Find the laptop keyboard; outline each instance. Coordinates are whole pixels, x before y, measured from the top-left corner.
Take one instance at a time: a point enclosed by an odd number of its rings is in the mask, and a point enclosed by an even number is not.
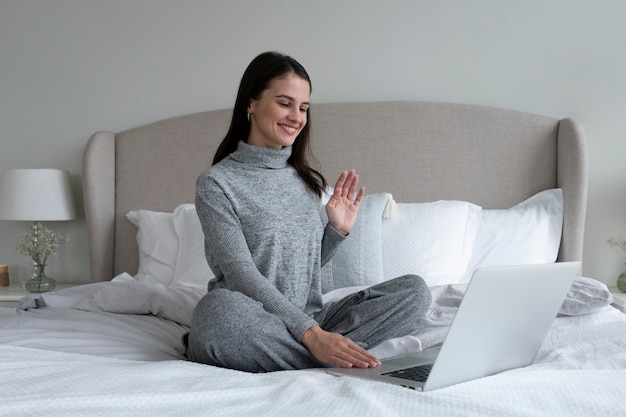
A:
[[[385,373],[383,375],[399,378],[415,381],[421,382],[425,382],[432,368],[433,364],[426,364],[408,368],[402,369]]]

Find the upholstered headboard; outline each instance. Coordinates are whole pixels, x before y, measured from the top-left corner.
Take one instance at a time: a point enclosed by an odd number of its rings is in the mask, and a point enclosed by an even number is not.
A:
[[[312,105],[310,118],[313,150],[323,174],[333,184],[340,171],[355,167],[368,193],[390,192],[398,202],[423,202],[447,199],[470,201],[486,208],[508,208],[542,190],[560,187],[564,192],[564,226],[559,261],[581,260],[587,196],[587,151],[584,133],[580,124],[570,119],[558,119],[510,110],[472,105],[423,102],[370,102],[366,103],[328,103]],[[92,281],[109,280],[121,272],[136,273],[138,264],[136,229],[124,215],[135,208],[171,212],[178,204],[194,202],[196,177],[209,166],[218,145],[224,137],[230,121],[231,110],[218,110],[171,118],[118,133],[102,131],[94,134],[88,142],[84,156],[84,193],[88,232]]]

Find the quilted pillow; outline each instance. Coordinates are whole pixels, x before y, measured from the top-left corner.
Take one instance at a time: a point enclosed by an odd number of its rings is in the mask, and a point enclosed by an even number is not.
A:
[[[322,267],[321,273],[322,285],[322,292],[326,293],[338,288],[362,285],[372,285],[383,281],[383,265],[381,239],[381,228],[383,212],[392,195],[385,193],[365,195],[359,207],[356,223],[349,235],[340,246],[330,261]],[[324,224],[328,222],[324,206],[322,206],[320,211]]]
[[[383,271],[385,280],[408,274],[415,274],[421,276],[429,286],[441,285],[456,282],[465,275],[475,239],[481,213],[481,207],[467,202],[457,201],[438,201],[426,203],[398,203],[396,215],[382,221]]]

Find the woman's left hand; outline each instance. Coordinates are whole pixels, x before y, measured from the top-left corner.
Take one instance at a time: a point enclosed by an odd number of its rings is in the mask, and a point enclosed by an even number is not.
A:
[[[330,224],[340,233],[345,236],[351,231],[356,221],[359,205],[365,193],[364,187],[360,188],[355,199],[355,194],[357,189],[359,178],[354,169],[348,172],[344,171],[339,177],[334,188],[334,192],[326,206],[326,210]]]

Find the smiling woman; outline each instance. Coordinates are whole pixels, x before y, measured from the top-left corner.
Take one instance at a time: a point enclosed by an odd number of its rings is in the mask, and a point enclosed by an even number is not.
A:
[[[194,311],[187,340],[187,357],[192,361],[253,372],[332,366],[370,368],[381,363],[367,349],[391,338],[408,334],[429,308],[431,297],[425,282],[419,276],[407,275],[393,279],[335,302],[323,303],[320,268],[328,262],[353,228],[365,190],[358,187],[359,177],[354,170],[341,172],[326,207],[327,222],[323,223],[320,213],[322,191],[327,184],[321,173],[309,167],[307,160],[310,122],[309,114],[311,87],[310,79],[302,66],[293,58],[269,51],[256,57],[245,71],[240,85],[229,131],[217,150],[213,166],[199,176],[196,189],[196,208],[205,237],[206,259],[216,277],[208,283],[208,292],[199,302]]]

